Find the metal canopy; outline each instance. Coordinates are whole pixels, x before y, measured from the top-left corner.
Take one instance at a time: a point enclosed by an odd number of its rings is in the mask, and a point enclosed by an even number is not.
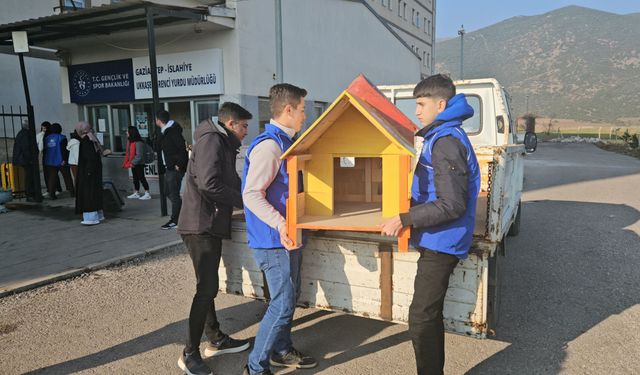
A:
[[[113,33],[138,29],[145,29],[147,25],[147,11],[153,14],[155,26],[159,26],[184,22],[205,21],[209,12],[208,7],[196,8],[189,8],[159,4],[142,0],[132,0],[124,2],[84,9],[68,13],[60,14],[0,25],[0,45],[11,45],[11,31],[27,31],[30,45],[39,46],[45,46],[51,42],[94,35],[108,35]]]

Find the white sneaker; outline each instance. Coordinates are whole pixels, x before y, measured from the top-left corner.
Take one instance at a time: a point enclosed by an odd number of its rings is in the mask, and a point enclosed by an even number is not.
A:
[[[144,192],[146,193],[138,198],[140,200],[148,200],[152,199],[150,194],[148,192]]]
[[[129,199],[139,199],[141,197],[139,193],[137,191],[132,194],[126,197]]]
[[[99,220],[96,220],[92,221],[81,221],[81,224],[84,225],[90,226],[91,225],[96,225],[100,223],[100,221]]]

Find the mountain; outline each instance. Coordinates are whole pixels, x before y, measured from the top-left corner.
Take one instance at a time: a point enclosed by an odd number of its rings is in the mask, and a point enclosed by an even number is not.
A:
[[[570,5],[542,15],[514,17],[485,28],[464,35],[464,79],[494,77],[504,85],[511,97],[512,108],[516,115],[524,114],[528,94],[529,111],[543,117],[567,118],[596,121],[614,121],[619,118],[640,118],[640,13],[621,15]],[[459,79],[460,37],[436,43],[436,71],[448,73],[455,79]]]

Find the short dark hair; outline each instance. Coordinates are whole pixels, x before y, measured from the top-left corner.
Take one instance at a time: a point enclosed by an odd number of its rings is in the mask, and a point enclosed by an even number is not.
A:
[[[170,113],[165,110],[158,110],[156,114],[156,118],[160,120],[161,122],[166,124],[170,119]]]
[[[414,89],[413,95],[416,99],[426,97],[449,100],[456,94],[456,89],[450,77],[442,74],[437,74],[428,77],[419,82]]]
[[[305,89],[286,83],[281,84],[277,84],[271,87],[270,92],[270,107],[273,118],[280,115],[286,106],[288,104],[294,107],[297,107],[303,99],[303,98],[307,96],[307,92]]]
[[[218,118],[220,122],[226,122],[230,120],[236,120],[234,121],[243,120],[251,120],[253,117],[251,113],[240,105],[236,103],[230,102],[224,102],[220,107],[218,111]]]
[[[41,127],[47,127],[47,128],[51,126],[51,123],[49,121],[45,121],[41,123]]]

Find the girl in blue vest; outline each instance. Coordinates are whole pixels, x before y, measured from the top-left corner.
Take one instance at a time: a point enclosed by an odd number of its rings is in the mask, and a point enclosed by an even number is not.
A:
[[[265,127],[265,131],[254,140],[248,149],[243,174],[242,188],[249,247],[253,250],[254,258],[266,277],[271,299],[269,306],[261,322],[248,363],[244,370],[245,375],[272,374],[269,366],[300,368],[311,368],[317,365],[316,360],[303,354],[294,347],[291,338],[291,326],[296,302],[300,289],[300,268],[302,260],[302,251],[294,246],[286,231],[285,218],[286,201],[288,194],[288,176],[286,170],[286,163],[279,158],[292,144],[292,137],[300,130],[305,118],[305,102],[306,90],[289,84],[277,84],[270,89],[270,100],[272,119]]]
[[[480,171],[474,150],[465,132],[461,128],[462,122],[475,114],[463,94],[456,95],[456,89],[450,78],[442,75],[434,75],[423,80],[415,88],[413,93],[416,100],[416,115],[424,126],[416,135],[425,139],[415,170],[411,192],[411,210],[382,223],[382,235],[397,236],[403,227],[411,227],[411,243],[420,253],[414,287],[414,294],[409,313],[409,332],[415,352],[418,374],[442,374],[444,366],[444,340],[443,305],[451,273],[460,260],[466,258],[471,245],[475,222],[476,200],[480,190]]]

